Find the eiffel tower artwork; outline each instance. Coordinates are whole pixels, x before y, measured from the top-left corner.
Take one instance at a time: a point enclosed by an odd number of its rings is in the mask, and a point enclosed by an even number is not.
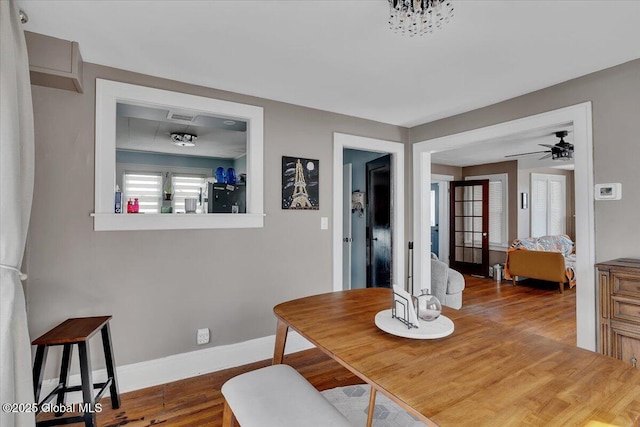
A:
[[[316,210],[319,208],[318,197],[318,171],[319,161],[315,160],[289,157],[283,156],[282,199],[282,208],[290,210]]]

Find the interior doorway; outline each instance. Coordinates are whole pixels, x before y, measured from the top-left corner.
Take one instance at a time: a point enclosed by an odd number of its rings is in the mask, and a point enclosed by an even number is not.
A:
[[[431,252],[439,258],[440,256],[440,204],[439,202],[440,186],[437,182],[432,182],[430,196],[431,194],[431,225],[430,223],[431,231]]]
[[[367,204],[366,163],[387,155],[389,166],[388,180],[390,181],[388,203],[390,209],[389,220],[389,244],[391,256],[388,268],[391,272],[381,274],[390,277],[386,283],[403,285],[405,280],[404,251],[404,154],[405,146],[401,143],[350,135],[334,133],[333,178],[333,291],[367,286],[366,251],[367,221]],[[358,181],[355,162],[349,160],[347,156],[356,152],[371,157],[362,162],[362,181]],[[345,179],[345,164],[351,164],[351,173],[352,185],[351,194],[346,194]],[[365,207],[362,211],[354,208],[354,200],[360,197],[359,193],[364,194]],[[351,264],[350,284],[344,278],[348,258]],[[345,228],[348,224],[347,214],[350,214],[351,224],[350,236],[345,236]],[[364,260],[359,268],[357,259]],[[355,255],[358,250],[363,255]],[[350,257],[345,253],[350,251]]]
[[[456,179],[453,175],[439,174],[432,174],[429,181],[431,186],[431,209],[429,218],[431,230],[431,252],[435,254],[439,260],[444,262],[449,266],[449,207],[450,203],[449,196],[450,183]],[[434,245],[434,234],[437,241]]]
[[[430,188],[431,154],[443,151],[464,148],[468,150],[490,140],[507,139],[513,135],[537,129],[545,129],[551,126],[571,125],[574,131],[574,143],[576,148],[574,156],[575,216],[576,241],[580,248],[576,255],[576,275],[578,283],[576,290],[576,306],[577,346],[591,350],[596,350],[596,297],[594,265],[595,261],[595,229],[594,225],[592,135],[591,126],[591,103],[583,103],[577,105],[486,127],[421,142],[413,145],[414,179],[414,250],[419,261],[414,266],[414,280],[419,282],[419,287],[429,288],[430,266],[425,253],[430,246],[430,206]]]
[[[450,234],[450,267],[460,272],[483,277],[488,274],[489,258],[488,233],[489,217],[489,180],[470,180],[468,181],[452,181],[450,189],[450,210],[452,217],[449,222]]]
[[[391,181],[391,154],[365,150],[346,148],[343,152],[343,216],[343,289],[355,289],[369,287],[391,287],[393,273],[393,219]]]

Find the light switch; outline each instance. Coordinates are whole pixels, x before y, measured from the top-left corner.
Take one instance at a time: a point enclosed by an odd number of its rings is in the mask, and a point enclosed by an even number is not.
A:
[[[328,217],[321,217],[321,230],[328,230]]]

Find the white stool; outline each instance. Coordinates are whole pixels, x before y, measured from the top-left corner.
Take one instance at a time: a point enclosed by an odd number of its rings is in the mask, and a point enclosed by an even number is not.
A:
[[[239,375],[229,380],[223,385],[221,390],[225,400],[222,427],[230,427],[234,425],[234,419],[238,421],[242,427],[298,427],[303,426],[326,427],[352,427],[345,417],[293,368],[287,365],[277,364]]]

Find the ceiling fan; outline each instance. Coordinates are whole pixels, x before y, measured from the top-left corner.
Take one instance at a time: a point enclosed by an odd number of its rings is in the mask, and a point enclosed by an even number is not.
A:
[[[568,131],[560,131],[555,133],[556,137],[560,138],[560,140],[556,145],[544,144],[537,144],[541,146],[550,148],[550,150],[523,153],[504,156],[507,157],[515,157],[534,154],[547,153],[538,160],[546,159],[551,157],[554,160],[569,160],[573,158],[574,145],[565,141],[564,138],[568,135]]]

